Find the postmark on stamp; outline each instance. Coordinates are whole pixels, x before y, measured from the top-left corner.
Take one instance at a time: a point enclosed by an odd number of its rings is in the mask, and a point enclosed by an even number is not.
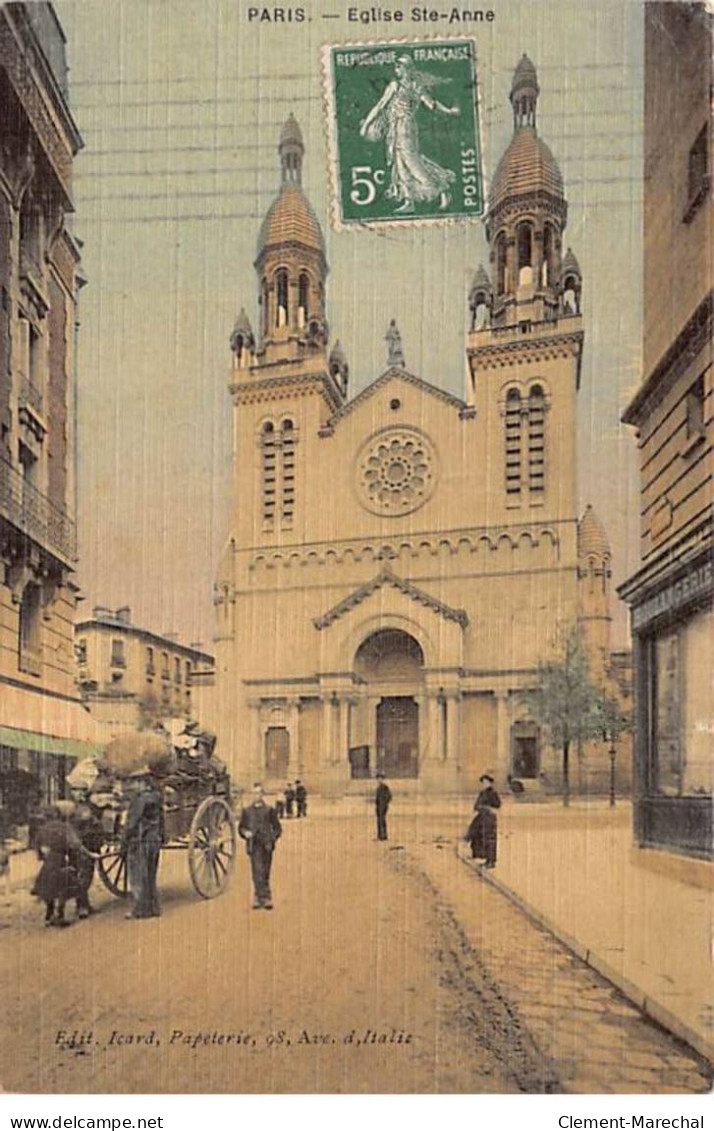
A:
[[[476,44],[471,38],[370,43],[323,47],[323,59],[334,226],[339,228],[362,224],[433,224],[481,216],[484,201],[476,74]]]

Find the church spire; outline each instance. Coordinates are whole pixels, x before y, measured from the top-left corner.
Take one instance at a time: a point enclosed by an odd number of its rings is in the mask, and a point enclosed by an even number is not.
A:
[[[524,53],[516,68],[509,97],[513,108],[514,120],[514,131],[526,127],[536,128],[536,106],[540,89],[538,85],[536,69],[529,57]]]
[[[304,153],[304,146],[301,131],[297,121],[291,111],[282,128],[278,149],[280,155],[283,183],[291,182],[301,184],[302,160]]]

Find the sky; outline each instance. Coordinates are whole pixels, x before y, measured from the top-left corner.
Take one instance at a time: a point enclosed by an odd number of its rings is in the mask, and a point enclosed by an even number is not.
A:
[[[300,121],[306,147],[302,181],[325,231],[329,269],[327,300],[332,337],[341,339],[349,360],[352,395],[371,382],[386,368],[385,334],[389,318],[397,318],[409,370],[460,396],[464,391],[468,287],[487,251],[481,222],[441,228],[335,232],[328,227],[328,179],[319,54],[321,44],[394,38],[394,24],[348,24],[346,3],[304,4],[310,20],[285,26],[248,22],[248,5],[221,0],[54,0],[68,43],[71,107],[85,144],[75,163],[75,234],[82,242],[87,285],[81,292],[78,378],[80,583],[85,616],[95,604],[132,607],[134,622],[157,632],[177,632],[181,641],[210,645],[213,628],[212,583],[219,552],[229,534],[232,500],[229,336],[241,305],[257,326],[257,290],[253,263],[259,223],[279,188],[278,135],[290,110]],[[585,350],[578,406],[578,491],[581,510],[591,501],[607,526],[613,550],[613,578],[616,585],[638,566],[638,502],[635,439],[618,419],[640,380],[641,332],[642,4],[635,0],[492,0],[493,23],[450,27],[449,35],[475,37],[486,184],[513,132],[509,92],[513,71],[524,50],[536,64],[539,80],[538,129],[559,162],[569,206],[565,245],[571,245],[582,267]],[[399,26],[412,38],[444,38],[443,23],[432,33],[408,22]],[[621,607],[615,618],[615,644],[626,644],[626,615]]]

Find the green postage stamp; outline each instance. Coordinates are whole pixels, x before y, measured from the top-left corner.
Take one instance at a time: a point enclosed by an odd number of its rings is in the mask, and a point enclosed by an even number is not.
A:
[[[333,218],[336,227],[364,224],[442,223],[482,215],[484,202],[476,71],[476,43],[470,39],[451,39],[443,41],[407,41],[323,47],[323,68],[328,116],[329,155],[333,198]]]

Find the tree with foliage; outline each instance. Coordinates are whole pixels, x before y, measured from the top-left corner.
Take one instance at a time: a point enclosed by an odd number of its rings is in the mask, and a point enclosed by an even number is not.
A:
[[[602,737],[606,697],[598,690],[591,680],[587,656],[579,632],[573,631],[566,640],[563,654],[557,659],[539,664],[536,674],[537,686],[522,693],[521,699],[546,733],[550,745],[562,751],[563,804],[567,807],[570,802],[570,754],[572,745]],[[609,721],[614,700],[608,700],[607,717]]]

